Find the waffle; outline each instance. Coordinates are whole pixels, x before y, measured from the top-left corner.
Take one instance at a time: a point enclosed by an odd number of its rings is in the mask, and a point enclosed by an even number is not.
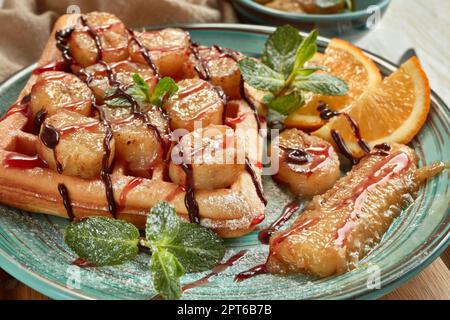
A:
[[[29,163],[42,160],[35,158],[37,151],[36,145],[39,138],[30,128],[30,118],[22,108],[37,77],[33,74],[18,98],[17,103],[12,106],[0,122],[0,202],[7,205],[27,211],[77,219],[92,216],[107,216],[128,221],[140,228],[144,228],[148,211],[159,201],[166,201],[173,205],[180,216],[189,220],[185,188],[170,181],[166,173],[168,164],[163,162],[154,168],[151,178],[141,177],[127,174],[126,163],[115,159],[109,174],[116,211],[112,214],[107,196],[107,188],[101,178],[93,179],[84,179],[59,173],[45,166],[20,167],[7,165],[9,159],[26,158]],[[247,164],[247,170],[241,171],[229,188],[206,190],[194,190],[201,224],[213,230],[222,237],[237,237],[252,231],[260,220],[266,206],[261,196],[261,167],[255,164],[261,161],[261,150],[256,150],[246,157],[252,161]],[[50,38],[38,63],[39,67],[62,59],[62,52],[56,47],[55,32],[75,25],[80,16],[76,14],[63,15],[56,23]],[[246,142],[254,144],[256,140],[262,142],[257,129],[261,126],[256,117],[246,117],[234,126],[235,131],[246,128]],[[255,111],[250,97],[244,99],[228,101],[226,117],[235,118]]]

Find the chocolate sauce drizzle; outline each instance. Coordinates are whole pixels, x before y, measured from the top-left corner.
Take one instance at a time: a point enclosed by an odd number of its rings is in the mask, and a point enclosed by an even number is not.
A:
[[[157,137],[158,141],[163,149],[164,155],[167,151],[167,146],[166,142],[163,138],[163,133],[161,133],[157,126],[153,125],[150,120],[147,114],[141,112],[139,104],[134,97],[126,92],[126,88],[121,83],[117,81],[116,76],[110,66],[106,62],[102,61],[99,63],[104,66],[107,74],[109,84],[113,87],[116,87],[116,92],[112,95],[105,98],[106,101],[111,100],[117,98],[122,98],[128,101],[132,107],[132,114],[135,118],[139,119],[150,129],[155,132]],[[162,108],[157,108],[163,115],[166,119],[168,117],[167,112]]]
[[[199,207],[197,202],[195,198],[195,189],[194,184],[193,169],[191,164],[183,162],[180,166],[186,175],[186,187],[187,187],[184,200],[189,216],[190,222],[199,224],[200,222],[199,211]]]
[[[44,124],[40,133],[40,138],[44,145],[53,151],[54,159],[57,171],[60,175],[63,171],[63,168],[61,163],[58,161],[57,157],[56,148],[59,143],[60,139],[60,134],[56,128],[49,124]]]
[[[95,41],[97,49],[97,62],[103,65],[107,73],[108,80],[110,85],[116,88],[116,92],[104,100],[108,100],[121,97],[127,100],[130,104],[132,108],[132,115],[137,118],[143,121],[146,126],[155,132],[158,140],[165,152],[166,145],[161,133],[157,127],[150,123],[150,120],[146,114],[140,111],[140,106],[133,96],[127,93],[125,88],[117,80],[111,68],[106,62],[102,61],[103,49],[99,35],[88,25],[86,17],[82,16],[80,19],[83,26],[86,27],[89,34]],[[103,146],[105,153],[102,161],[101,178],[105,186],[107,202],[108,202],[108,210],[114,217],[116,216],[117,208],[114,198],[113,186],[111,181],[109,161],[111,156],[111,149],[110,145],[113,135],[111,125],[105,116],[102,108],[97,105],[95,97],[93,97],[93,105],[99,114],[102,125],[106,130],[106,134],[103,142]],[[147,50],[140,40],[135,36],[133,30],[127,30],[132,38],[140,48],[141,53],[148,64],[155,74],[158,80],[161,76],[156,66],[153,62]],[[79,73],[84,76],[85,82],[89,84],[92,80],[92,77],[83,70]]]
[[[75,217],[73,211],[70,199],[69,193],[67,188],[64,184],[60,183],[59,185],[58,183],[58,190],[63,200],[63,203],[66,210],[68,216],[70,220],[74,220]]]
[[[211,81],[211,74],[206,62],[202,58],[198,49],[200,45],[192,41],[192,40],[189,34],[188,36],[190,44],[190,50],[196,60],[200,65],[201,69],[196,63],[194,66],[195,71],[196,71],[201,79],[206,81],[212,84]],[[218,86],[213,85],[214,89],[220,98],[223,102],[224,106],[223,118],[223,122],[225,122],[226,114],[227,98],[222,88]]]
[[[354,135],[358,142],[358,144],[364,152],[368,153],[370,152],[370,148],[368,144],[363,140],[361,136],[359,127],[355,121],[349,114],[345,113],[343,115],[347,120],[350,125]]]
[[[133,30],[129,29],[127,29],[129,34],[131,37],[131,41],[133,41],[137,44],[142,55],[144,59],[150,68],[152,69],[156,76],[158,80],[161,78],[159,71],[157,67],[154,63],[147,49],[143,43],[141,41],[135,34]]]
[[[108,210],[114,218],[116,217],[117,207],[114,197],[113,187],[110,175],[110,171],[111,169],[109,163],[111,155],[111,141],[113,137],[113,132],[110,124],[104,115],[104,111],[101,107],[97,105],[95,96],[93,96],[93,100],[92,104],[99,114],[100,121],[105,129],[106,129],[106,133],[103,142],[104,155],[102,159],[102,165],[100,175],[105,187],[106,197],[108,205]]]
[[[256,189],[257,194],[261,201],[266,207],[267,204],[267,200],[264,195],[263,193],[262,186],[260,182],[257,177],[257,176],[249,159],[246,156],[245,162],[245,166],[247,171],[250,175],[253,183]]]
[[[324,120],[329,120],[334,117],[341,115],[345,117],[350,126],[352,130],[353,134],[357,140],[358,144],[362,150],[366,153],[370,153],[371,150],[370,147],[362,138],[359,127],[355,120],[347,113],[341,113],[330,109],[326,103],[321,101],[317,109],[320,113],[320,118]],[[345,143],[341,135],[336,131],[332,130],[331,134],[338,147],[342,154],[352,162],[352,164],[356,164],[358,159],[355,159]]]
[[[303,165],[310,162],[311,160],[311,155],[306,151],[302,149],[299,149],[287,148],[283,146],[280,146],[280,148],[285,150],[286,152],[286,158],[288,163],[293,164],[299,165]]]
[[[158,128],[158,127],[152,124],[147,114],[140,111],[140,107],[138,103],[134,98],[134,97],[127,93],[124,89],[125,88],[118,86],[115,93],[109,96],[104,99],[106,101],[111,100],[117,98],[122,98],[128,101],[132,108],[132,114],[135,118],[140,120],[150,129],[155,132],[158,140],[165,153],[167,150],[167,145],[164,139],[163,140],[163,135]]]
[[[29,104],[31,100],[31,93],[30,93],[26,95],[21,99],[20,104],[23,105]]]
[[[338,112],[333,110],[329,109],[328,104],[322,101],[320,101],[317,109],[320,113],[320,118],[324,120],[328,120],[332,118],[340,115],[341,113]]]
[[[94,41],[97,49],[97,56],[96,61],[98,62],[102,60],[103,56],[103,49],[100,37],[99,36],[88,23],[86,17],[84,16],[80,16],[80,20],[82,25],[85,27],[87,32]]]
[[[247,95],[245,91],[245,84],[243,78],[241,74],[240,81],[240,95],[253,111],[257,124],[258,132],[261,128],[261,120],[259,116],[259,114],[255,105]],[[215,46],[212,46],[222,55],[226,55],[226,57],[228,57],[232,59],[236,62],[239,60],[237,55],[231,51],[229,50],[225,50],[216,44]]]
[[[346,158],[350,160],[350,161],[354,166],[358,162],[356,158],[354,157],[353,156],[345,142],[340,134],[335,130],[331,130],[331,135],[336,144],[340,151]]]
[[[41,109],[36,115],[34,119],[34,126],[35,132],[39,133],[40,129],[46,118],[48,113],[47,112],[45,109]]]
[[[68,40],[74,31],[76,29],[73,27],[57,31],[55,34],[56,42],[56,47],[61,51],[64,61],[69,65],[73,64],[75,62],[70,52],[69,46],[68,44]]]
[[[374,146],[374,151],[372,154],[376,155],[387,156],[389,155],[391,150],[391,146],[389,144],[385,143],[382,143]]]

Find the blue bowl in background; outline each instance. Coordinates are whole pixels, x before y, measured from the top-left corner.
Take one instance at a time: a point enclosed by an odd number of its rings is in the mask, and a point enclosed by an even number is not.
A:
[[[288,24],[292,25],[302,30],[307,31],[317,28],[322,36],[331,37],[338,37],[350,40],[355,40],[363,36],[380,22],[390,3],[390,0],[354,0],[354,10],[350,12],[345,12],[334,14],[310,14],[292,13],[269,8],[252,0],[231,0],[232,3],[238,15],[242,22],[274,26]]]

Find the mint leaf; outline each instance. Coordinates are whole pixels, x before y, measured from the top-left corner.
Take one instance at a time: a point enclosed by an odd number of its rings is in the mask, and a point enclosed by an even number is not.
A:
[[[318,71],[326,71],[326,68],[322,66],[316,66],[314,67],[301,68],[297,70],[296,71],[296,75],[304,76],[308,76]]]
[[[77,222],[72,222],[65,228],[65,242],[77,255],[85,260],[98,266],[115,265],[120,264],[133,259],[138,253],[139,231],[134,225],[123,221],[104,217],[91,217]]]
[[[197,224],[193,224],[182,220],[177,216],[174,208],[166,202],[161,202],[153,207],[147,219],[146,230],[146,236],[150,246],[154,250],[165,249],[174,254],[188,272],[198,272],[208,270],[222,260],[225,253],[225,247],[222,239],[218,237],[215,233]]]
[[[202,272],[210,269],[222,260],[225,254],[225,248],[223,240],[210,230],[196,224],[185,222],[181,222],[176,236],[172,242],[160,246],[173,253],[185,268],[187,272]]]
[[[158,246],[167,243],[171,243],[176,236],[179,229],[180,221],[173,206],[172,206],[166,202],[160,202],[151,209],[150,213],[147,218],[146,227],[146,239]]]
[[[289,77],[288,82],[292,80],[295,75],[296,71],[302,68],[307,61],[313,58],[317,51],[317,47],[316,42],[318,35],[318,30],[313,30],[307,37],[303,39],[297,50],[294,64],[293,71]]]
[[[248,84],[257,89],[264,90],[272,92],[278,92],[284,85],[285,81],[283,75],[271,69],[271,68],[260,62],[254,59],[246,58],[239,61],[238,64],[242,75],[244,79]]]
[[[149,90],[150,90],[149,86],[142,77],[138,74],[134,74],[133,77],[134,84],[125,91],[132,96],[137,102],[141,104],[148,103],[149,101]]]
[[[133,74],[132,78],[133,80],[133,85],[129,87],[126,91],[126,93],[132,96],[134,100],[135,100],[140,104],[144,104],[149,102],[149,91],[150,89],[144,78],[138,74]],[[130,102],[126,99],[122,97],[111,98],[117,91],[117,89],[114,89],[106,93],[106,97],[104,99],[106,104],[111,107],[129,107],[131,106]]]
[[[140,91],[142,95],[144,95],[148,97],[149,90],[150,90],[149,86],[146,82],[144,78],[138,74],[133,74],[132,78],[134,82],[134,86],[132,87],[135,87],[136,91]]]
[[[297,77],[294,82],[293,86],[301,90],[308,91],[324,95],[333,96],[341,96],[345,95],[348,91],[348,85],[341,79],[328,74],[313,74],[307,77]]]
[[[270,35],[265,45],[265,48],[261,58],[262,63],[268,66],[272,69],[284,75],[286,79],[292,71],[297,50],[302,40],[302,37],[297,29],[289,25],[285,25],[277,28],[274,33]]]
[[[180,299],[182,292],[180,281],[180,277],[184,276],[184,268],[173,254],[168,251],[163,249],[154,251],[150,259],[149,268],[152,274],[153,285],[155,289],[163,299],[169,300]]]
[[[155,87],[155,88],[151,96],[150,101],[153,104],[159,107],[162,107],[165,101],[171,97],[172,95],[178,91],[178,87],[173,79],[169,77],[165,77],[161,79],[160,79]]]
[[[303,96],[300,91],[296,90],[286,95],[276,97],[268,103],[268,107],[273,110],[283,115],[288,115],[296,110],[304,104]]]

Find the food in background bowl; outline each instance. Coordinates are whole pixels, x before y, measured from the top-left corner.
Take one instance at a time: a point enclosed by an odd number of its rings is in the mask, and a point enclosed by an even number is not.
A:
[[[272,0],[256,0],[257,3],[263,4],[270,8],[288,12],[300,13],[313,14],[333,14],[342,12],[347,10],[351,11],[353,7],[352,1],[346,0]]]

